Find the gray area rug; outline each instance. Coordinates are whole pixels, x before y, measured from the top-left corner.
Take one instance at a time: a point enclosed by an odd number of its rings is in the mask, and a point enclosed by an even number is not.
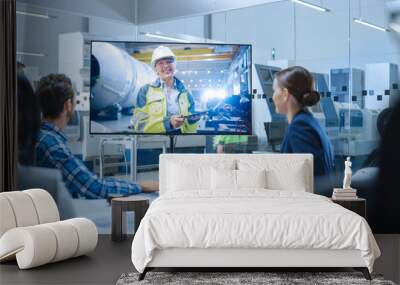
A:
[[[372,275],[373,281],[366,280],[361,273],[357,272],[268,272],[148,272],[144,280],[138,281],[139,273],[134,273],[122,274],[116,285],[129,285],[138,284],[142,285],[149,284],[155,284],[160,285],[167,284],[178,285],[189,284],[211,284],[215,285],[219,284],[226,285],[236,284],[240,285],[245,284],[292,285],[302,284],[347,285],[353,284],[384,285],[396,285],[392,281],[384,280],[382,276],[376,275]]]

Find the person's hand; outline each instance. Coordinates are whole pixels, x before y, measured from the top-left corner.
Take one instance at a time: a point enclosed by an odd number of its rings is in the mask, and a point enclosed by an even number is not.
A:
[[[170,119],[170,122],[173,128],[178,128],[182,126],[184,122],[184,120],[185,120],[183,116],[179,115],[172,115]]]
[[[142,190],[142,192],[158,192],[159,190],[159,182],[157,181],[141,181],[139,184]]]

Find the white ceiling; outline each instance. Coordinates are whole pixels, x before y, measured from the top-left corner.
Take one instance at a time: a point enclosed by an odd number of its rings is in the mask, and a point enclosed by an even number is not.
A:
[[[39,12],[42,10],[49,12],[54,11],[90,17],[98,17],[120,21],[134,23],[139,25],[187,17],[207,15],[214,13],[237,9],[279,1],[290,1],[288,0],[80,0],[17,0],[17,8],[29,9],[30,8]]]
[[[135,15],[135,0],[80,0],[82,1],[74,0],[17,0],[17,10],[27,11],[31,11],[39,13],[52,15],[53,11],[60,13],[67,13],[87,17],[97,17],[114,20],[122,22],[129,22],[134,23]]]
[[[214,13],[243,8],[258,5],[274,2],[283,1],[281,0],[138,0],[138,5],[137,24],[144,24],[168,20],[186,17],[206,15]]]

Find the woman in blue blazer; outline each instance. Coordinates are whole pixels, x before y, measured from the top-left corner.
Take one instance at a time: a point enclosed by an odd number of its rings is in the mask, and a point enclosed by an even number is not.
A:
[[[312,106],[318,103],[320,99],[319,93],[314,90],[314,83],[313,78],[309,71],[302,67],[298,66],[294,66],[280,71],[276,75],[273,85],[274,94],[273,99],[277,112],[286,115],[289,123],[282,143],[281,150],[282,153],[311,153],[314,157],[314,175],[316,179],[324,177],[329,177],[333,170],[334,162],[333,150],[329,139],[326,133],[315,118],[306,108]]]

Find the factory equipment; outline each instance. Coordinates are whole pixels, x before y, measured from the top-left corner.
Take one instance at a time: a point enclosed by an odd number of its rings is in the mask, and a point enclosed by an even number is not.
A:
[[[330,81],[330,90],[327,89],[327,75],[321,74],[313,74],[316,90],[321,94],[321,101],[310,109],[313,114],[317,119],[326,131],[332,143],[336,156],[362,156],[367,155],[377,147],[379,139],[376,125],[379,112],[364,107],[363,94],[363,70],[355,69],[343,68],[345,69],[332,69],[330,72],[331,76]]]
[[[320,102],[313,106],[309,108],[321,126],[328,128],[329,127],[336,127],[338,124],[333,124],[334,118],[333,116],[329,116],[334,114],[333,112],[329,112],[331,109],[328,103],[332,102],[331,98],[327,98],[330,97],[330,94],[328,86],[328,75],[320,73],[312,73],[314,80],[314,86],[315,90],[319,92],[321,97]]]
[[[399,99],[399,88],[398,69],[397,65],[389,63],[375,63],[366,65],[366,74],[365,88],[362,93],[363,101],[361,105],[355,104],[334,103],[339,116],[339,123],[340,135],[337,140],[333,140],[335,144],[335,152],[338,154],[350,154],[354,156],[361,155],[368,155],[378,146],[380,138],[378,131],[377,124],[378,116],[382,110],[393,105]],[[359,90],[361,86],[354,86],[359,80],[352,79],[353,90]],[[359,99],[357,92],[357,104]]]
[[[59,35],[59,73],[63,73],[71,78],[76,97],[76,113],[64,130],[68,140],[67,145],[75,155],[82,158],[91,170],[96,171],[96,165],[100,152],[99,147],[104,137],[89,134],[89,97],[91,57],[90,48],[92,40],[107,39],[100,36],[95,36],[84,33],[68,33]],[[114,109],[129,112],[136,101],[137,87],[155,80],[155,74],[149,66],[135,59],[129,53],[118,51],[104,45],[99,52],[99,57],[94,59],[93,67],[98,69],[97,78],[92,78],[100,84],[95,88],[101,98],[108,91],[113,96],[120,107]],[[147,151],[162,148],[163,144],[169,141],[164,137],[141,137],[138,141],[138,151]],[[205,146],[205,138],[201,136],[187,136],[179,138],[176,142],[176,147],[183,148],[199,148]],[[110,112],[112,105],[116,102],[109,102],[107,107],[96,100],[100,98],[95,98],[92,102],[98,106],[97,115],[106,115],[102,118],[112,118],[111,114],[117,117],[117,112]],[[112,158],[121,156],[121,147],[116,144],[106,144],[103,152]],[[125,65],[120,61],[111,61],[104,56],[105,49],[115,54],[117,58],[125,60]],[[113,73],[119,75],[124,74],[125,78],[117,82],[108,77]],[[125,137],[120,135],[108,135],[107,139],[117,140]],[[146,167],[150,159],[146,158],[144,163]],[[143,162],[139,161],[139,168],[143,167]],[[127,150],[132,149],[128,143]],[[136,154],[131,154],[131,157],[136,157]],[[97,128],[102,128],[99,123]],[[131,116],[125,116],[129,120]],[[128,79],[129,75],[133,77]]]
[[[201,134],[210,134],[210,132],[217,132],[221,131],[241,133],[247,133],[247,129],[251,129],[250,113],[251,109],[249,73],[250,71],[249,61],[247,52],[241,48],[243,51],[237,53],[227,65],[227,70],[224,82],[224,88],[214,89],[207,87],[204,83],[204,88],[200,88],[193,90],[192,95],[200,101],[196,106],[196,113],[190,116],[202,116],[202,120],[199,121],[199,126],[196,133]],[[225,47],[221,48],[218,47],[219,52],[227,52],[231,50]],[[212,83],[212,78],[207,81]]]
[[[120,110],[126,115],[131,115],[133,106],[136,102],[136,97],[139,90],[143,85],[152,82],[156,80],[156,76],[153,70],[146,64],[135,59],[125,51],[110,43],[104,42],[97,42],[92,46],[91,67],[91,115],[93,120],[108,120],[112,119],[117,120]]]
[[[365,90],[363,91],[364,103],[365,108],[370,109],[377,110],[381,110],[388,107],[395,105],[400,95],[399,84],[398,65],[391,63],[376,63],[372,64],[366,64],[366,75]]]
[[[326,131],[334,147],[335,155],[340,156],[364,156],[369,154],[378,146],[379,140],[379,135],[376,128],[379,110],[372,108],[368,108],[370,104],[364,104],[363,96],[364,82],[364,73],[362,70],[353,68],[342,68],[330,70],[330,81],[328,74],[318,73],[313,73],[315,84],[315,89],[321,94],[321,99],[319,103],[309,108],[315,117]],[[281,69],[279,68],[255,64],[253,85],[255,89],[262,90],[263,94],[255,94],[253,102],[253,115],[254,129],[257,135],[263,131],[263,127],[267,131],[269,144],[274,146],[279,140],[282,140],[287,124],[285,116],[276,113],[272,98],[272,86],[274,74]],[[393,77],[389,81],[392,90],[390,94],[396,94],[392,87],[398,88]],[[379,68],[383,68],[381,64],[375,65],[382,77],[382,73]],[[390,66],[391,73],[395,72],[396,67]],[[261,104],[262,98],[267,101],[267,104]],[[385,84],[388,86],[384,89],[389,89],[389,84]],[[386,68],[389,69],[389,65],[385,64]],[[263,123],[265,126],[258,126]]]
[[[334,102],[338,102],[347,103],[349,102],[356,103],[361,107],[363,107],[362,93],[364,84],[364,73],[362,70],[354,68],[341,68],[337,69],[330,69],[330,89],[332,98]]]
[[[319,92],[321,95],[323,97],[328,95],[329,89],[328,83],[329,81],[329,76],[328,74],[318,73],[311,73],[313,77],[314,80],[315,90]]]
[[[155,82],[157,78],[152,67],[148,64],[154,51],[161,46],[159,42],[116,42],[92,41],[91,60],[91,97],[90,101],[91,121],[91,132],[98,134],[164,134],[172,135],[193,133],[198,134],[247,134],[251,132],[250,72],[251,60],[251,45],[188,44],[178,43],[162,43],[175,57],[175,63],[172,69],[178,80],[175,81],[176,87],[184,95],[177,98],[178,110],[185,120],[182,126],[171,130],[160,118],[165,117],[168,110],[159,87],[145,89],[146,103],[133,111],[138,91],[148,83]]]
[[[340,156],[352,155],[350,156],[368,155],[378,145],[378,137],[376,124],[378,115],[379,114],[377,110],[370,110],[361,108],[358,104],[354,103],[333,102],[332,98],[325,95],[317,105],[313,106],[310,110],[320,123],[327,133],[331,141],[334,148],[335,155]]]
[[[336,142],[335,152],[354,155],[366,155],[370,153],[378,146],[380,138],[378,131],[377,124],[378,117],[381,111],[386,108],[391,106],[399,99],[399,88],[398,69],[397,65],[389,63],[375,63],[366,65],[366,77],[365,88],[362,93],[363,101],[362,105],[356,104],[352,104],[334,103],[339,116],[339,126],[341,143]],[[359,80],[352,80],[353,90],[359,90],[361,86],[354,86]],[[359,98],[357,92],[357,103]],[[342,141],[345,136],[345,142]]]
[[[75,88],[76,96],[76,110],[81,111],[89,111],[89,84],[90,79],[88,75],[90,66],[90,46],[91,36],[85,33],[76,32],[74,33],[64,33],[59,35],[58,58],[58,72],[67,75],[71,80]]]
[[[91,54],[91,42],[94,40],[112,40],[111,38],[92,34],[78,32],[64,33],[59,35],[59,55],[58,64],[59,72],[68,75],[73,83],[76,95],[76,109],[79,111],[89,111],[90,87],[92,78],[90,77],[91,66],[98,71],[102,85],[96,87],[99,94],[99,99],[103,97],[105,93],[110,92],[118,101],[108,102],[106,106],[96,98],[91,102],[98,106],[103,105],[91,114],[106,119],[116,119],[118,115],[118,110],[128,114],[131,112],[137,91],[135,87],[155,79],[155,74],[151,68],[137,60],[133,58],[129,54],[120,52],[115,48],[105,46],[98,48],[99,58],[92,59]],[[109,77],[112,70],[117,75],[127,76],[118,82]],[[117,60],[106,58],[107,51],[116,56]],[[129,59],[124,63],[122,58]],[[130,74],[132,78],[126,79]]]

